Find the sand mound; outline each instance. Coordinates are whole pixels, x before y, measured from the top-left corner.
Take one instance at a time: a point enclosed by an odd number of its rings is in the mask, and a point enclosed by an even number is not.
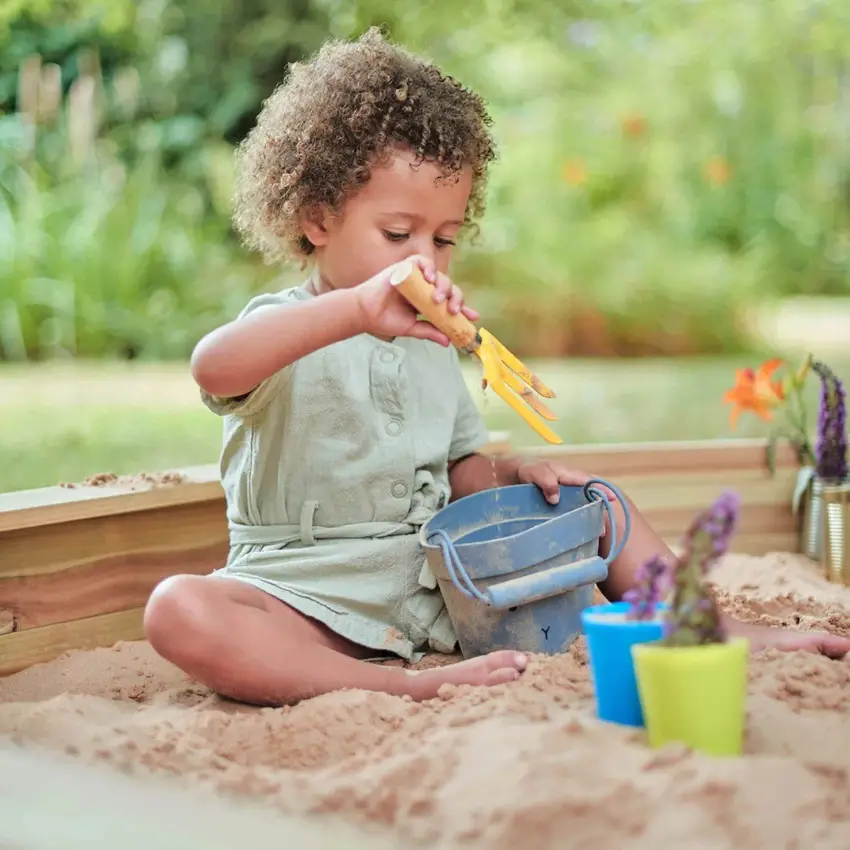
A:
[[[640,732],[603,724],[594,718],[584,643],[580,640],[567,655],[536,659],[520,682],[489,689],[446,687],[439,698],[419,706],[405,699],[354,691],[326,695],[287,709],[258,709],[227,702],[198,687],[140,643],[67,656],[0,681],[0,734],[27,748],[38,747],[75,757],[77,763],[102,762],[128,774],[169,774],[177,784],[249,796],[289,815],[338,814],[352,825],[378,827],[404,845],[458,846],[504,850],[517,846],[606,848],[673,846],[680,848],[850,848],[850,660],[832,661],[803,653],[762,652],[752,660],[746,756],[735,760],[712,759],[675,747],[650,752]],[[850,634],[850,589],[828,585],[805,558],[779,554],[762,558],[729,556],[716,572],[724,605],[744,619]]]

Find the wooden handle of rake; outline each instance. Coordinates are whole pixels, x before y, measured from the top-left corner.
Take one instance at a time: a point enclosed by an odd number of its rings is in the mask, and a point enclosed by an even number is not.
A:
[[[452,343],[460,349],[467,349],[473,346],[477,333],[476,327],[462,313],[454,314],[449,313],[447,302],[437,303],[433,300],[434,286],[425,279],[420,270],[413,262],[406,261],[398,265],[391,275],[390,282],[409,303],[423,316],[447,336]]]

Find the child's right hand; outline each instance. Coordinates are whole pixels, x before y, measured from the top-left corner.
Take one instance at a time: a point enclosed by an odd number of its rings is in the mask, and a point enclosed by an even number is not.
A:
[[[378,337],[406,336],[430,340],[447,347],[450,343],[448,337],[427,321],[418,319],[417,311],[397,290],[390,282],[391,276],[398,264],[394,264],[355,288],[356,303],[363,319],[364,331]],[[445,275],[437,271],[434,262],[424,256],[417,255],[406,258],[405,262],[413,262],[421,271],[425,279],[434,286],[434,302],[446,302],[450,314],[462,313],[474,323],[479,317],[478,312],[464,304],[462,291]]]

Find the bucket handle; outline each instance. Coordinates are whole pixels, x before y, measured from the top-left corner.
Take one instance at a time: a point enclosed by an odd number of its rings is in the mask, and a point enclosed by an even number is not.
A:
[[[611,483],[601,478],[594,478],[585,483],[584,488],[585,494],[589,500],[597,499],[603,501],[608,517],[609,523],[610,545],[608,554],[604,560],[605,565],[609,566],[612,561],[619,557],[627,542],[631,531],[631,516],[627,501],[621,491]],[[606,492],[593,485],[602,485],[613,493],[622,506],[625,521],[623,533],[621,540],[617,541],[615,518],[610,500]]]
[[[604,561],[606,567],[621,554],[629,537],[631,528],[631,518],[628,505],[622,493],[612,483],[600,478],[595,478],[586,482],[583,489],[589,501],[603,501],[609,519],[610,549]],[[477,589],[462,563],[450,538],[445,530],[439,529],[432,534],[437,538],[450,578],[457,589],[468,598],[476,600],[486,605],[491,605],[490,598]],[[622,504],[625,520],[625,525],[622,539],[617,541],[615,518],[610,500],[606,492],[593,485],[601,485],[609,489]]]
[[[438,529],[433,533],[437,538],[450,578],[457,589],[468,598],[476,600],[488,606],[491,604],[489,598],[477,589],[465,569],[445,529]]]

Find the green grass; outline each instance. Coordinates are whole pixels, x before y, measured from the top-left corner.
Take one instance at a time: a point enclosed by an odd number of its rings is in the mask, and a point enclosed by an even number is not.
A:
[[[97,472],[129,473],[144,470],[153,471],[216,461],[216,449],[220,431],[220,426],[202,411],[141,409],[103,405],[84,410],[57,412],[56,418],[41,415],[33,421],[26,411],[14,411],[11,417],[4,417],[2,429],[5,453],[9,451],[16,460],[0,470],[0,492],[46,486],[67,481],[79,481]]]
[[[0,392],[7,403],[0,421],[0,441],[5,461],[0,466],[0,492],[52,485],[62,481],[79,481],[97,472],[131,473],[217,462],[222,423],[202,405],[184,365],[94,364],[0,367]],[[560,420],[554,426],[567,443],[729,438],[728,411],[719,401],[741,361],[720,359],[700,360],[662,360],[618,361],[549,361],[532,363],[534,369],[558,394],[552,405]],[[543,444],[527,425],[493,394],[472,390],[490,429],[508,431],[515,447]],[[766,433],[760,423],[745,417],[734,436],[756,436]],[[474,369],[467,372],[471,387],[477,383]],[[811,400],[813,413],[817,389],[812,381]],[[835,361],[834,367],[846,374],[844,365]]]

